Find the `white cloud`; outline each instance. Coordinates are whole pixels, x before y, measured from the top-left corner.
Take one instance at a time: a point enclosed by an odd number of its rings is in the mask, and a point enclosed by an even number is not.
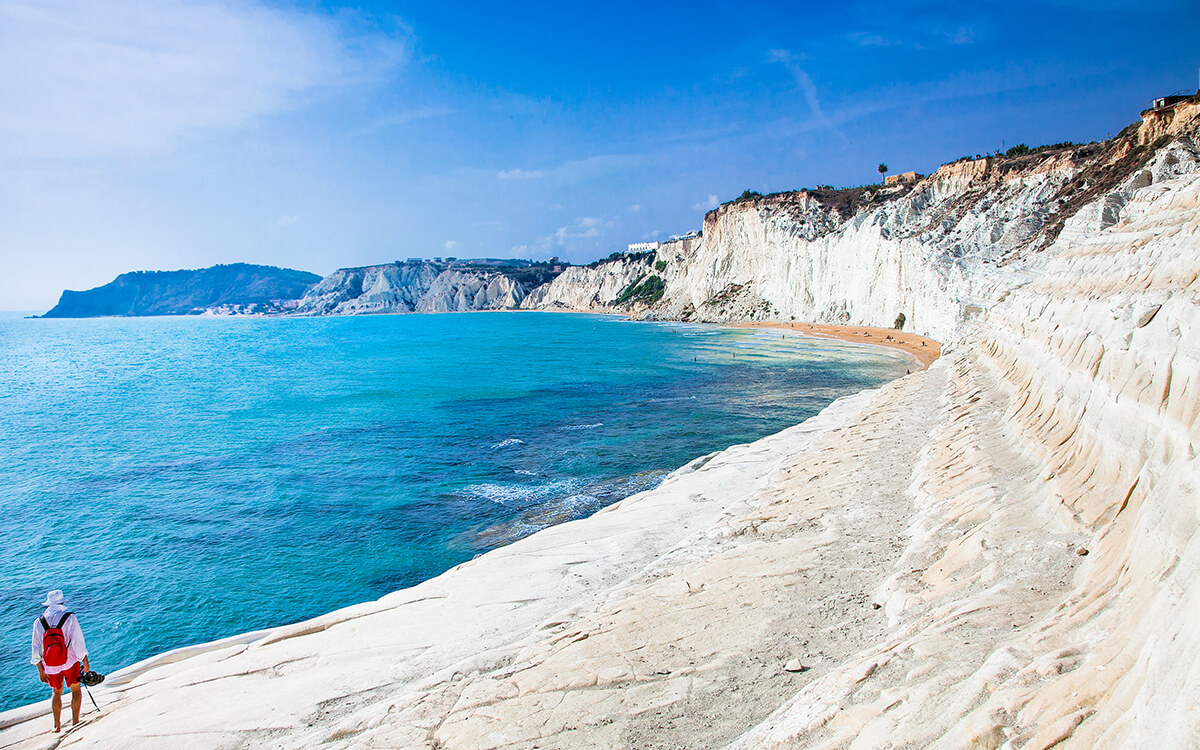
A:
[[[447,250],[453,250],[457,246],[457,242],[453,240],[447,240],[444,244],[444,248]]]
[[[897,45],[899,42],[878,34],[863,32],[855,32],[848,35],[849,39],[856,44],[863,47],[877,46],[884,47]]]
[[[345,24],[329,18],[255,2],[157,0],[151,3],[132,3],[121,0],[0,0],[0,156],[72,158],[155,152],[192,137],[247,127],[260,119],[300,105],[316,92],[373,79],[398,65],[406,55],[405,44],[377,33],[356,36]]]
[[[547,173],[542,170],[531,170],[514,169],[499,171],[496,175],[497,179],[502,180],[516,180],[537,179],[545,177]]]
[[[544,252],[551,248],[569,248],[581,240],[592,240],[600,237],[604,234],[603,229],[614,227],[614,221],[595,217],[584,216],[574,219],[570,224],[558,227],[555,231],[550,234],[539,237],[535,244],[535,250]]]
[[[810,109],[815,121],[845,140],[845,136],[838,130],[831,119],[826,115],[821,106],[816,86],[809,75],[799,66],[798,61],[803,57],[795,55],[788,50],[777,49],[768,51],[767,58],[769,62],[782,64],[787,68]]]
[[[706,200],[692,205],[693,210],[702,210],[707,211],[716,208],[719,204],[718,197],[714,194],[710,194]]]
[[[565,162],[547,169],[531,170],[520,169],[502,170],[495,175],[499,180],[519,180],[549,178],[561,183],[571,183],[628,171],[643,166],[646,161],[645,157],[635,154],[604,154]]]
[[[634,204],[629,207],[630,213],[638,213],[642,210],[640,204]]]
[[[285,215],[277,218],[274,223],[278,226],[290,226],[299,223],[301,219],[301,217],[297,215]]]

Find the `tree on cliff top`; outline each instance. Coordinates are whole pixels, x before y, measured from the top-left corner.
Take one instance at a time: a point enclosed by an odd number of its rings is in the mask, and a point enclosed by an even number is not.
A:
[[[889,169],[886,163],[880,163],[877,168],[877,170],[881,176],[881,177],[885,176]]]

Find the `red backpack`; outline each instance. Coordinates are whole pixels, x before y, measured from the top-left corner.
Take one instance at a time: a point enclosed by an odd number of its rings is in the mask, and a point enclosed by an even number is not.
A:
[[[43,642],[43,661],[46,666],[57,667],[66,665],[67,657],[67,641],[63,632],[62,628],[66,621],[73,613],[65,611],[56,626],[51,627],[43,615],[40,619],[44,629]]]

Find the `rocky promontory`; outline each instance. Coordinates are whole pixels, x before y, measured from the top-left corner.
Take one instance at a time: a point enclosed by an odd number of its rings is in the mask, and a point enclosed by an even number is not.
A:
[[[293,312],[304,315],[333,315],[418,312],[444,312],[509,309],[518,307],[530,291],[549,282],[561,272],[561,265],[513,259],[445,260],[413,260],[382,265],[340,269],[324,278],[304,295]]]
[[[110,283],[85,291],[64,291],[57,305],[42,317],[51,318],[83,318],[87,317],[262,313],[278,313],[286,310],[321,278],[308,272],[270,266],[236,263],[195,270],[161,271],[141,271],[122,274]]]

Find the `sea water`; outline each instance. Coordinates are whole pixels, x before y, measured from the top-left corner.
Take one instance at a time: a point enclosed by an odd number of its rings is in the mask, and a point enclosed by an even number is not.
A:
[[[812,416],[835,398],[891,379],[912,365],[895,353],[769,329],[744,330],[574,314],[473,313],[461,314],[310,318],[167,318],[56,320],[0,319],[0,674],[0,711],[48,696],[30,663],[31,627],[47,589],[62,588],[84,628],[93,668],[105,673],[168,649],[304,619],[418,583],[470,558],[557,522],[583,517],[630,494],[652,488],[670,471],[696,456],[761,437]]]

